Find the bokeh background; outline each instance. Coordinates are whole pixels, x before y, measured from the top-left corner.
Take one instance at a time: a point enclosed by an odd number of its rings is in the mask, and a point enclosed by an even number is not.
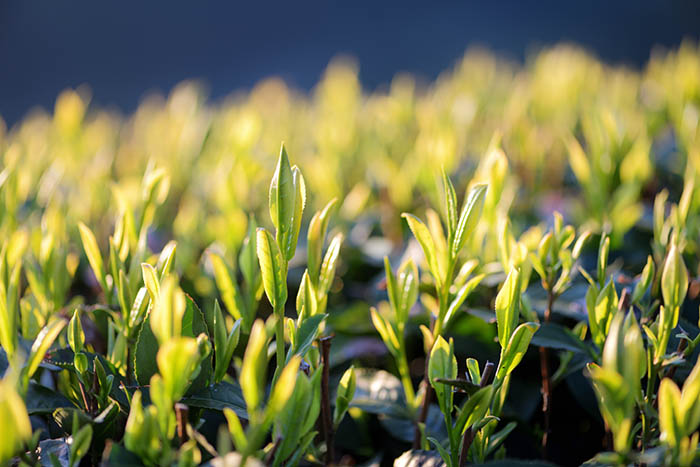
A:
[[[277,74],[292,87],[309,91],[320,79],[329,61],[340,54],[355,58],[359,64],[361,84],[369,91],[388,84],[397,72],[407,71],[430,82],[459,59],[468,47],[481,46],[515,61],[522,61],[541,48],[564,41],[579,44],[608,63],[642,67],[654,47],[676,48],[683,40],[700,38],[700,3],[692,0],[606,1],[567,2],[558,0],[477,2],[467,1],[341,1],[309,0],[293,2],[136,1],[102,2],[75,0],[71,2],[2,0],[0,4],[0,114],[10,126],[37,105],[51,110],[59,92],[87,83],[92,91],[92,104],[132,112],[144,95],[154,90],[167,94],[174,85],[186,79],[198,79],[208,87],[210,97],[218,98],[239,89],[248,89],[262,79]]]
[[[77,224],[82,221],[93,231],[103,258],[111,257],[109,277],[118,277],[116,259],[127,262],[131,291],[141,287],[141,261],[154,263],[170,241],[178,242],[175,266],[182,289],[206,310],[222,295],[209,253],[219,254],[234,272],[246,234],[258,225],[270,228],[267,193],[282,142],[303,173],[308,194],[300,245],[289,272],[290,298],[295,296],[305,267],[306,227],[313,213],[335,197],[340,204],[331,224],[332,233],[346,234],[328,304],[328,326],[336,334],[331,359],[337,373],[352,362],[367,368],[391,368],[392,363],[369,318],[369,307],[385,302],[383,256],[396,265],[405,257],[422,258],[399,213],[417,213],[436,229],[442,194],[439,167],[451,176],[460,199],[473,183],[490,184],[483,217],[462,256],[476,259],[489,277],[469,298],[451,329],[458,341],[457,355],[497,361],[492,302],[512,259],[500,247],[503,238],[525,258],[535,250],[557,211],[580,231],[610,232],[613,272],[626,285],[641,271],[651,250],[659,269],[669,240],[661,235],[665,204],[678,202],[686,191],[688,258],[700,249],[700,2],[687,0],[655,1],[519,2],[357,1],[237,2],[0,0],[0,117],[0,242],[8,243],[8,265],[22,259],[33,282],[21,298],[23,338],[33,340],[51,317],[80,305],[117,304],[116,286],[99,283],[86,257]],[[577,465],[603,450],[603,425],[592,389],[578,367],[555,390],[552,460]],[[514,396],[504,410],[504,419],[519,421],[507,444],[509,457],[538,458],[541,433],[539,361],[534,347],[511,385]],[[338,448],[364,461],[381,450],[387,461],[401,455],[414,437],[411,420],[374,418],[368,428],[340,430]],[[428,324],[429,297],[417,309],[406,332],[413,383],[423,378],[424,358],[418,324]],[[557,299],[556,321],[570,327],[588,320],[582,276],[568,294]],[[527,293],[537,311],[545,310],[544,293],[534,273]],[[586,271],[596,270],[597,245],[592,241],[580,260]],[[688,305],[682,326],[696,335],[697,302]],[[103,322],[90,343],[97,349],[116,333]],[[112,349],[107,358],[126,369],[127,356]],[[250,307],[263,317],[272,311],[265,300]],[[700,265],[696,255],[687,266],[697,277]],[[431,291],[430,275],[422,268],[423,289]],[[209,424],[209,440],[216,439],[217,420]],[[288,300],[288,316],[293,316],[294,300]]]

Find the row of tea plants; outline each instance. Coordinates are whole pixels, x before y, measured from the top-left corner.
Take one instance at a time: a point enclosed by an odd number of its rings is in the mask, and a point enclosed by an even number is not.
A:
[[[522,69],[480,52],[470,52],[455,70],[421,91],[406,77],[397,78],[387,94],[363,95],[349,66],[332,66],[310,100],[274,82],[216,108],[205,105],[192,87],[181,88],[164,104],[147,102],[128,120],[101,111],[87,112],[85,96],[72,91],[60,96],[52,119],[38,113],[0,135],[0,464],[268,465],[443,462],[451,466],[532,458],[560,463],[690,465],[697,462],[700,413],[699,325],[700,155],[700,51],[687,43],[677,51],[655,55],[642,73],[611,67],[569,47],[542,52]],[[285,135],[308,179],[290,161],[284,144],[275,158],[270,147]]]

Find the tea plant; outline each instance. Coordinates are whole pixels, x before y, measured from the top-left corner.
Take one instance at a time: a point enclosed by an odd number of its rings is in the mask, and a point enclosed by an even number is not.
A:
[[[179,85],[167,99],[148,101],[124,119],[92,107],[84,94],[69,90],[59,96],[52,114],[37,112],[11,128],[0,127],[0,465],[309,465],[440,462],[453,466],[526,457],[562,463],[689,466],[698,464],[698,408],[700,182],[699,132],[700,52],[686,43],[677,50],[655,54],[646,68],[637,72],[609,66],[570,46],[544,50],[520,67],[474,50],[425,90],[408,77],[397,77],[386,91],[364,93],[353,65],[333,63],[311,97],[294,93],[278,80],[269,80],[236,99],[212,107],[193,85]]]

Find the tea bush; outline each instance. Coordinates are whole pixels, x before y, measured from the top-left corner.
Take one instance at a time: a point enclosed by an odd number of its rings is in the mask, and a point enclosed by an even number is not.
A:
[[[641,72],[606,65],[572,46],[545,50],[520,66],[471,50],[456,67],[425,88],[408,76],[397,76],[386,91],[363,93],[353,64],[336,62],[308,97],[273,79],[217,105],[207,103],[197,86],[183,83],[166,99],[150,97],[129,118],[91,107],[85,89],[64,91],[51,116],[38,110],[10,129],[0,124],[0,464],[240,465],[474,463],[517,463],[516,457],[567,464],[696,465],[699,461],[700,391],[698,293],[700,215],[700,49],[688,43],[676,50],[656,53]]]

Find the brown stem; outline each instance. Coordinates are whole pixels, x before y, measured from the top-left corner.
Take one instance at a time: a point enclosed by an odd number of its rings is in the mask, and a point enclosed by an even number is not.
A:
[[[180,403],[176,403],[174,407],[176,414],[177,428],[177,432],[180,444],[181,445],[188,441],[189,437],[186,428],[188,417],[188,406],[184,404]]]
[[[83,385],[82,381],[78,381],[79,386],[82,399],[84,404],[85,410],[86,412],[91,413],[92,413],[91,406],[89,402],[86,394],[84,385]]]
[[[620,300],[619,298],[618,305],[618,310],[625,311],[629,308],[631,300],[631,297],[629,293],[627,288],[624,288],[621,293]]]
[[[321,347],[322,376],[321,387],[322,418],[323,434],[326,447],[325,465],[332,465],[334,460],[334,432],[332,422],[329,388],[329,357],[332,335],[319,339]]]
[[[283,440],[283,437],[279,436],[276,440],[273,446],[273,447],[267,455],[265,459],[265,464],[268,465],[272,465],[273,460],[276,453],[280,445]]]
[[[549,369],[549,353],[547,347],[539,347],[540,361],[540,365],[542,384],[541,391],[543,399],[542,409],[544,416],[544,432],[542,440],[542,455],[543,459],[547,459],[548,455],[547,449],[550,430],[551,394],[551,381]],[[545,324],[550,322],[552,308],[555,298],[555,294],[547,287],[548,298],[544,316]]]
[[[467,457],[469,449],[474,439],[475,435],[474,430],[470,427],[464,434],[462,442],[462,446],[459,458],[459,466],[462,467],[466,466],[467,462]],[[493,362],[487,361],[483,370],[480,383],[480,387],[482,388],[489,384],[495,370],[495,366]]]
[[[424,378],[421,384],[423,385],[424,391],[424,395],[421,408],[418,419],[415,426],[413,449],[420,449],[421,445],[421,439],[422,437],[420,427],[419,427],[421,423],[425,423],[428,414],[429,406],[431,402],[433,394],[433,389],[429,382],[428,377],[429,355],[426,355]]]

